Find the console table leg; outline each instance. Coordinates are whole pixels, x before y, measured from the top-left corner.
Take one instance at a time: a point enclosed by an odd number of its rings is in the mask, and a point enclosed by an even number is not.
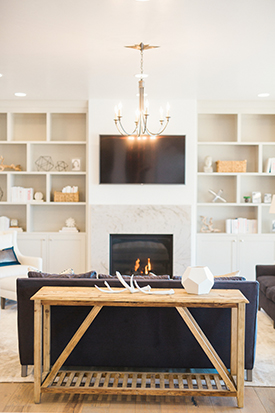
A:
[[[49,372],[50,368],[50,306],[48,305],[44,305],[43,318],[43,371],[45,372]]]
[[[41,397],[40,386],[41,388],[42,365],[42,314],[41,301],[37,299],[34,303],[34,403],[40,403]]]
[[[231,311],[231,347],[230,366],[230,371],[232,376],[235,376],[237,371],[237,308],[232,308]]]
[[[238,324],[237,329],[237,399],[238,407],[242,408],[244,405],[244,356],[245,334],[245,303],[239,303],[237,310],[238,315],[237,319]]]

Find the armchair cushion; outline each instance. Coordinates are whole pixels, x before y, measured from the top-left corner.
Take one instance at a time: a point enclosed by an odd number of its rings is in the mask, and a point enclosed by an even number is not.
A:
[[[0,267],[0,279],[14,276],[18,277],[27,276],[28,272],[30,267],[25,265],[16,265],[12,266],[6,266]]]
[[[266,297],[274,303],[275,303],[275,286],[273,286],[269,288],[266,291]]]
[[[260,291],[264,294],[266,295],[267,294],[267,290],[274,286],[274,276],[270,275],[262,275],[264,276],[260,276],[258,280],[259,280],[260,284]]]
[[[7,248],[0,250],[0,267],[7,266],[16,265],[20,265],[20,263],[18,260],[13,247],[9,247],[11,248]]]

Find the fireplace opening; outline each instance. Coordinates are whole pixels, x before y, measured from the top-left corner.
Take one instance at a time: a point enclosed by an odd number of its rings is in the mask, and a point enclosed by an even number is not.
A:
[[[124,275],[147,275],[151,273],[158,275],[168,275],[172,276],[173,266],[173,235],[153,234],[110,234],[110,272],[113,276],[118,271]]]

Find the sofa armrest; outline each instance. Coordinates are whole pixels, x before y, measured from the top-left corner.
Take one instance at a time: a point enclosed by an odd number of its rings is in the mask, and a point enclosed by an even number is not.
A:
[[[268,275],[271,276],[275,276],[275,263],[274,265],[270,264],[271,265],[256,265],[256,279],[260,276]]]

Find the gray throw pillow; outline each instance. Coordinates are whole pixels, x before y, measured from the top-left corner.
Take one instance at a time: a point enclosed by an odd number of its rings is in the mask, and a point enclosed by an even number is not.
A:
[[[29,271],[28,273],[28,277],[31,278],[64,278],[68,279],[87,278],[96,278],[96,273],[95,271],[85,272],[87,273],[74,274],[70,274],[66,273],[58,274],[47,273],[41,272]]]
[[[164,279],[170,279],[170,276],[168,275],[143,275],[145,276],[139,275],[134,275],[134,279],[139,280],[145,280]],[[119,279],[115,276],[104,274],[97,274],[96,278],[99,279],[111,279],[116,280]],[[130,280],[131,276],[129,275],[122,275],[122,277],[126,280]]]

